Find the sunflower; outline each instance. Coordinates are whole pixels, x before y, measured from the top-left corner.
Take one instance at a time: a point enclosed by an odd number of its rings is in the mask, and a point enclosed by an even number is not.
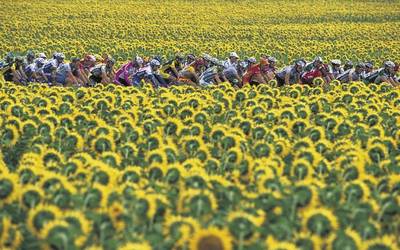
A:
[[[5,204],[13,202],[15,200],[19,193],[19,183],[18,176],[14,174],[6,172],[5,172],[1,174],[0,179],[0,204]]]
[[[297,180],[302,180],[307,178],[312,175],[313,171],[312,167],[311,166],[312,163],[311,163],[306,160],[299,158],[297,158],[293,163],[291,169],[291,176],[295,178]]]
[[[168,169],[166,165],[162,163],[152,162],[150,166],[148,168],[148,175],[150,180],[158,180],[162,178],[166,175]]]
[[[242,161],[243,157],[243,155],[242,151],[239,147],[235,147],[230,149],[224,154],[226,155],[225,160],[225,161],[229,163],[238,164]]]
[[[344,192],[346,196],[347,201],[352,202],[354,202],[354,198],[355,200],[359,200],[361,199],[365,201],[368,201],[370,197],[370,192],[369,188],[363,181],[359,180],[355,180],[346,184],[344,188]]]
[[[395,192],[400,190],[400,175],[395,174],[391,174],[388,178],[388,186],[391,192]]]
[[[186,168],[184,169],[201,168],[202,168],[203,164],[200,160],[201,159],[193,158],[190,158],[186,159],[183,163],[182,161],[182,165]]]
[[[271,149],[269,145],[263,142],[259,142],[254,145],[253,153],[256,158],[268,158],[271,154]]]
[[[15,225],[11,224],[11,221],[6,217],[3,221],[3,223],[0,222],[0,227],[2,227],[1,231],[0,232],[0,247],[4,247],[4,249],[18,249],[23,239],[19,228]]]
[[[296,246],[301,249],[309,249],[314,250],[319,249],[323,249],[323,239],[322,239],[318,236],[303,232],[298,233],[300,234],[296,234],[295,239]]]
[[[163,130],[164,134],[168,136],[172,135],[179,136],[184,126],[181,120],[176,118],[169,117],[165,123],[163,127]]]
[[[152,250],[152,249],[151,245],[147,242],[143,241],[145,242],[135,243],[131,243],[133,242],[127,243],[118,248],[118,250]]]
[[[44,199],[45,198],[45,194],[42,188],[40,188],[31,184],[29,184],[24,186],[24,187],[20,193],[20,201],[22,205],[28,208],[32,208],[36,206],[41,203]]]
[[[64,214],[62,218],[62,219],[69,224],[69,226],[74,228],[75,238],[75,243],[78,247],[82,247],[91,231],[92,225],[91,221],[90,221],[86,218],[82,212],[74,211],[69,211]]]
[[[98,136],[92,141],[92,145],[91,146],[93,151],[100,153],[102,153],[106,151],[114,151],[115,149],[115,145],[113,140],[110,136],[100,135],[102,136]]]
[[[135,194],[136,199],[135,208],[136,211],[141,217],[144,216],[148,219],[153,219],[157,211],[157,204],[156,197],[147,193],[144,191],[140,190],[136,190],[134,196]]]
[[[296,250],[298,249],[296,245],[294,243],[283,241],[279,241],[272,236],[270,234],[265,241],[265,245],[266,244],[268,250],[272,249],[273,250]]]
[[[196,153],[195,157],[199,159],[200,161],[205,162],[212,157],[211,154],[210,150],[205,144],[201,144]]]
[[[257,215],[253,215],[249,213],[243,212],[232,212],[228,214],[227,220],[230,233],[234,238],[235,242],[239,244],[249,244],[254,242],[258,237],[257,228],[261,226],[265,219],[265,214],[262,210],[258,210],[259,214]]]
[[[382,160],[388,155],[387,148],[383,145],[377,144],[373,144],[375,145],[369,145],[368,148],[368,154],[372,162],[377,163],[378,163]]]
[[[107,164],[113,167],[114,168],[118,168],[121,164],[122,161],[120,155],[114,152],[103,152],[101,155],[102,161],[103,161]]]
[[[18,129],[15,125],[7,124],[2,131],[2,138],[1,140],[3,144],[8,145],[15,146],[20,137],[20,133]]]
[[[180,164],[174,164],[169,166],[167,172],[165,176],[165,179],[168,183],[173,184],[178,183],[182,178],[182,177],[187,175],[187,172],[185,168]]]
[[[0,220],[0,246],[3,246],[6,241],[8,240],[9,236],[9,230],[11,226],[11,222],[10,218],[6,217],[1,217]]]
[[[218,208],[217,201],[213,193],[207,190],[193,189],[187,189],[180,194],[178,206],[178,211],[182,211],[184,213],[188,213],[194,215],[198,217],[210,214]]]
[[[396,240],[396,237],[394,236],[385,235],[385,236],[378,238],[366,241],[363,246],[363,249],[368,250],[393,250],[398,249],[399,245]]]
[[[131,142],[130,142],[122,144],[119,148],[118,146],[118,151],[120,155],[120,159],[122,155],[122,157],[121,161],[124,159],[130,159],[134,157],[138,152],[138,148],[136,144]]]
[[[292,147],[293,149],[298,151],[303,150],[308,150],[310,148],[316,147],[314,146],[314,142],[309,138],[307,136],[296,141],[294,145]]]
[[[60,164],[64,162],[64,156],[60,152],[53,148],[47,148],[41,155],[42,160],[45,165],[47,166],[53,163]]]
[[[125,223],[122,218],[125,212],[125,209],[121,204],[117,202],[114,202],[109,206],[108,210],[108,214],[110,217],[113,225],[117,232],[120,232],[125,229],[126,226]]]
[[[229,250],[233,249],[232,238],[226,230],[222,230],[215,227],[210,227],[205,229],[201,229],[195,233],[190,241],[189,246],[189,250]]]
[[[62,215],[61,210],[57,207],[53,205],[47,205],[39,204],[39,205],[29,211],[28,216],[27,223],[28,229],[38,237],[45,225],[52,221],[57,220],[57,219],[62,217]]]
[[[338,229],[339,225],[336,217],[332,211],[325,208],[313,208],[315,209],[310,209],[304,212],[303,224],[304,228],[305,228],[313,234],[315,234],[321,236],[326,236],[335,231]]]
[[[109,187],[102,185],[98,183],[94,183],[93,186],[88,188],[84,194],[84,207],[89,209],[93,209],[102,211],[102,210],[106,209],[111,191]]]
[[[189,171],[185,171],[184,174],[185,174],[183,177],[185,182],[185,186],[188,188],[202,189],[208,187],[209,179],[209,177],[207,173],[204,168],[196,167],[192,167]]]
[[[68,178],[60,174],[57,174],[49,171],[45,171],[44,173],[43,171],[43,176],[40,180],[38,184],[41,188],[42,188],[47,192],[55,192],[64,189],[70,193],[71,194],[72,194],[76,193],[76,189],[72,183],[68,181]]]
[[[257,183],[258,191],[261,192],[267,192],[269,189],[269,184],[273,184],[276,176],[273,169],[269,167],[265,167],[263,166],[261,167],[255,169],[257,170],[254,170],[258,172],[257,181],[256,179]]]
[[[319,205],[318,192],[312,182],[308,181],[299,181],[301,182],[297,182],[293,191],[295,201],[296,199],[296,204],[299,208],[299,213],[302,214],[306,213],[308,209],[316,207]]]
[[[210,134],[212,139],[217,142],[218,141],[224,136],[227,131],[227,128],[225,126],[221,125],[218,124],[218,125],[212,127],[212,130]]]
[[[41,231],[39,238],[46,241],[44,241],[46,249],[57,248],[66,248],[69,246],[74,246],[74,240],[71,236],[69,231],[69,227],[68,223],[62,220],[55,220],[46,224]]]
[[[142,173],[142,168],[137,166],[128,166],[124,168],[124,170],[119,172],[119,176],[118,178],[120,183],[128,182],[137,183],[138,183],[141,177]]]
[[[37,130],[36,126],[37,126],[35,122],[31,121],[28,120],[28,121],[23,122],[22,125],[22,129],[21,127],[22,133],[23,133],[30,137],[32,137],[36,132],[36,128]]]
[[[182,142],[184,152],[188,154],[189,156],[193,156],[198,152],[199,148],[204,148],[205,146],[204,142],[201,136],[185,136],[180,139],[181,144]]]
[[[185,245],[190,239],[193,235],[196,232],[200,230],[200,225],[198,221],[191,217],[173,216],[168,216],[166,219],[163,229],[163,233],[165,236],[178,238],[178,239],[174,245],[177,247]]]

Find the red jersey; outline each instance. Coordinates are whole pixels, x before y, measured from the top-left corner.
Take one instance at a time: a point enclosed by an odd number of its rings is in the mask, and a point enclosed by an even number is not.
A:
[[[242,81],[243,79],[243,84],[247,84],[251,81],[252,77],[258,74],[262,74],[261,73],[260,65],[259,64],[255,64],[255,65],[250,66],[247,70],[243,76]]]

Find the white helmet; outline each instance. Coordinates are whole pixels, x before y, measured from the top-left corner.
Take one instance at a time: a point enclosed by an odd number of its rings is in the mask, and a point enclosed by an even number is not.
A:
[[[318,56],[314,58],[314,62],[319,62],[323,63],[323,61],[322,57]]]
[[[136,63],[141,64],[143,64],[144,61],[143,60],[140,56],[136,56],[135,59]]]
[[[266,59],[270,62],[275,62],[276,64],[277,60],[275,57],[270,56]]]
[[[395,66],[395,64],[391,61],[385,61],[384,64],[385,67],[394,68]]]
[[[92,62],[96,62],[96,57],[92,55],[89,55],[85,58],[89,61]]]
[[[41,57],[40,57],[36,59],[35,62],[37,64],[44,64],[45,63],[45,59]]]
[[[55,57],[57,58],[55,59],[65,59],[65,55],[62,53],[56,53]]]
[[[238,59],[239,59],[239,57],[236,52],[231,52],[229,56],[230,57],[234,57]]]
[[[335,59],[330,61],[332,62],[330,63],[337,65],[341,65],[341,61],[339,59]]]
[[[157,60],[156,59],[152,59],[150,62],[150,64],[152,67],[155,66],[160,66],[160,62]]]
[[[47,59],[47,57],[45,53],[39,53],[38,57],[40,58]]]
[[[204,53],[202,57],[203,57],[204,60],[209,61],[213,58],[209,55]]]
[[[257,60],[253,57],[249,58],[246,60],[250,63],[256,63]]]
[[[303,68],[304,66],[305,68],[305,63],[301,60],[297,60],[299,61],[296,61],[295,65],[300,66]]]

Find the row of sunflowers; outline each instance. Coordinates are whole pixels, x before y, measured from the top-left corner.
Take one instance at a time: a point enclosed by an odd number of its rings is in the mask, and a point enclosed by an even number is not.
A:
[[[168,1],[112,0],[80,0],[58,1],[51,0],[33,1],[20,0],[16,1],[4,0],[0,9],[0,56],[10,51],[24,53],[28,50],[44,52],[49,56],[56,51],[65,51],[67,58],[74,56],[82,56],[86,53],[99,54],[105,52],[110,54],[120,63],[137,54],[144,56],[164,55],[171,56],[177,51],[199,55],[203,52],[224,59],[230,51],[235,51],[241,56],[258,56],[262,54],[268,54],[277,58],[280,66],[287,65],[296,59],[304,57],[310,61],[316,54],[330,60],[335,59],[359,61],[374,61],[378,65],[385,60],[400,61],[400,42],[398,24],[400,17],[400,3],[396,1],[280,1],[237,1],[211,0],[197,1],[173,0]]]
[[[271,250],[314,249],[338,249],[394,250],[400,248],[400,90],[384,84],[380,85],[358,83],[313,87],[298,85],[280,88],[263,85],[237,90],[224,83],[205,90],[186,86],[174,86],[168,89],[138,88],[124,88],[113,85],[100,85],[94,88],[59,88],[33,84],[26,87],[0,82],[0,123],[2,127],[0,141],[0,249],[112,249],[125,250],[170,249],[195,250],[266,249]]]

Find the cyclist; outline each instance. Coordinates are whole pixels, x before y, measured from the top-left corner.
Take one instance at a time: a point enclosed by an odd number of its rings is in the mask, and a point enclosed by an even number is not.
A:
[[[31,64],[26,67],[25,68],[25,74],[27,75],[28,79],[28,81],[33,82],[48,82],[48,80],[43,71],[43,67],[45,63],[45,59],[38,57],[40,58],[35,59],[35,61]]]
[[[15,62],[15,59],[12,53],[11,52],[7,54],[4,60],[0,62],[0,69],[3,75],[5,81],[12,81],[13,79],[13,68],[12,68]]]
[[[74,74],[77,69],[78,69],[80,60],[79,58],[73,57],[70,63],[61,63],[57,68],[55,78],[55,82],[64,86],[80,86],[84,83]]]
[[[316,57],[315,57],[313,61],[309,63],[306,64],[304,68],[304,72],[307,72],[317,68],[317,69],[321,68],[323,64],[323,60],[322,57],[318,56]]]
[[[353,69],[354,66],[352,61],[350,60],[348,60],[345,64],[343,68],[343,71],[346,71],[350,69]]]
[[[220,76],[219,78],[219,73],[222,73],[223,69],[223,65],[217,59],[213,58],[206,58],[206,63],[208,64],[208,68],[201,74],[199,78],[199,82],[200,86],[207,87],[217,83],[221,82]]]
[[[399,84],[399,83],[395,77],[395,75],[396,69],[395,71],[396,65],[391,61],[385,61],[382,68],[379,70],[378,71],[378,75],[375,80],[374,82],[377,84],[384,82],[390,83],[390,84],[394,86],[398,86]]]
[[[265,79],[261,73],[261,68],[266,66],[265,65],[267,64],[267,60],[263,59],[261,59],[260,63],[257,63],[257,61],[254,57],[247,59],[247,68],[243,76],[242,81],[243,86],[247,84],[253,85],[257,85],[266,83]]]
[[[91,76],[89,77],[90,83],[93,87],[96,83],[111,83],[114,78],[113,68],[115,63],[114,59],[109,57],[106,61],[106,63],[96,65],[91,71]]]
[[[167,62],[163,64],[159,71],[160,71],[160,74],[164,79],[167,83],[170,83],[175,82],[179,75],[179,71],[183,70],[184,64],[184,58],[183,54],[179,53],[177,53],[174,59]],[[158,59],[159,63],[160,62],[162,60]]]
[[[133,77],[142,67],[143,69],[144,62],[142,58],[138,56],[135,56],[131,61],[125,64],[119,69],[116,72],[114,78],[114,83],[118,85],[126,86],[130,86],[134,85],[133,82]]]
[[[301,81],[301,75],[305,66],[305,64],[303,60],[299,60],[294,63],[294,65],[285,67],[284,69],[276,74],[276,78],[278,85],[279,86],[290,85],[298,83],[302,82]]]
[[[352,68],[345,71],[337,77],[337,81],[338,80],[342,83],[350,83],[353,81],[358,81],[362,80],[363,74],[363,73],[365,70],[365,64],[363,63],[358,63],[354,69],[352,69]]]
[[[338,59],[333,59],[335,60],[331,60],[331,64],[329,68],[329,73],[332,79],[336,79],[339,75],[343,73],[344,71],[341,66],[341,61]]]
[[[65,57],[63,53],[54,53],[53,58],[45,63],[43,67],[43,71],[50,84],[56,84],[56,73],[57,69],[64,61]]]
[[[224,68],[223,72],[224,76],[231,84],[235,85],[239,85],[239,84],[242,80],[238,73],[238,69],[237,71],[239,61],[239,57],[236,52],[231,52],[228,59],[223,63]]]

